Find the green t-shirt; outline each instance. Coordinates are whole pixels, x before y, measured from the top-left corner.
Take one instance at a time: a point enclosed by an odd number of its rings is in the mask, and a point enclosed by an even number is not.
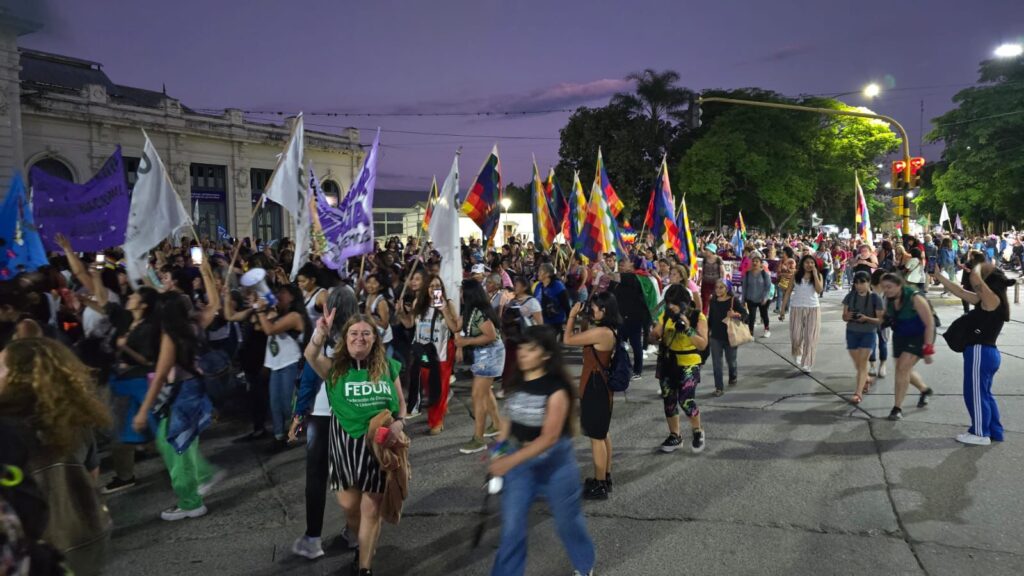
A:
[[[369,382],[367,369],[352,369],[329,385],[327,389],[328,400],[334,415],[345,432],[356,439],[367,433],[369,421],[384,409],[397,413],[399,409],[399,395],[394,383],[397,376],[400,372],[400,363],[388,358],[389,374],[384,374],[378,382]]]

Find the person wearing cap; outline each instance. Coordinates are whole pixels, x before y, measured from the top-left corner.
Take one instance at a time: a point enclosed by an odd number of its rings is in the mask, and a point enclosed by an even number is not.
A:
[[[471,277],[482,284],[484,283],[484,280],[489,270],[484,264],[480,263],[475,263],[471,268]]]

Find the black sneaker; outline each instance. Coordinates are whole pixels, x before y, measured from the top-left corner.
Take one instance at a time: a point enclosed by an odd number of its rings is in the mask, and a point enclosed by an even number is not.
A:
[[[933,393],[933,391],[930,387],[921,392],[917,405],[918,408],[926,407],[929,403],[929,398]]]
[[[100,490],[102,495],[110,495],[134,487],[136,484],[136,480],[134,476],[127,480],[123,480],[116,476]]]
[[[583,495],[583,499],[588,500],[608,500],[608,491],[605,482],[594,480],[589,486],[585,484]]]
[[[613,488],[612,479],[611,475],[606,473],[605,482],[606,489],[609,494],[611,493]]]
[[[705,435],[703,429],[693,429],[693,437],[691,447],[692,453],[699,453],[703,451],[705,447]]]
[[[898,407],[894,407],[889,414],[888,419],[892,421],[900,421],[903,417],[902,410]]]
[[[675,452],[682,443],[682,438],[677,434],[671,433],[660,446],[660,451],[667,453]]]

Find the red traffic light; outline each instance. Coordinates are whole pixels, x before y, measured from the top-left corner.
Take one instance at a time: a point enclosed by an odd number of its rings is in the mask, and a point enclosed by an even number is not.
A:
[[[910,161],[910,165],[912,173],[917,173],[925,164],[925,159],[922,157],[913,157]]]
[[[892,168],[893,172],[901,172],[899,173],[905,172],[906,168],[906,163],[902,160],[892,161]]]

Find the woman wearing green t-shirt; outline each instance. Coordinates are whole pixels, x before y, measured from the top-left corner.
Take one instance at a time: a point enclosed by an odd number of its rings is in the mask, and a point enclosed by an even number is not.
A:
[[[359,534],[358,575],[365,576],[371,574],[370,567],[379,536],[381,521],[380,510],[386,477],[365,438],[370,420],[387,408],[395,417],[384,445],[389,447],[404,429],[406,406],[399,379],[400,363],[387,358],[373,318],[365,315],[353,315],[340,332],[343,341],[339,342],[332,359],[324,355],[323,346],[332,326],[335,312],[331,309],[320,319],[305,352],[305,358],[327,384],[327,395],[334,416],[329,433],[329,465],[331,489],[336,491],[339,503],[345,512],[349,534]]]

